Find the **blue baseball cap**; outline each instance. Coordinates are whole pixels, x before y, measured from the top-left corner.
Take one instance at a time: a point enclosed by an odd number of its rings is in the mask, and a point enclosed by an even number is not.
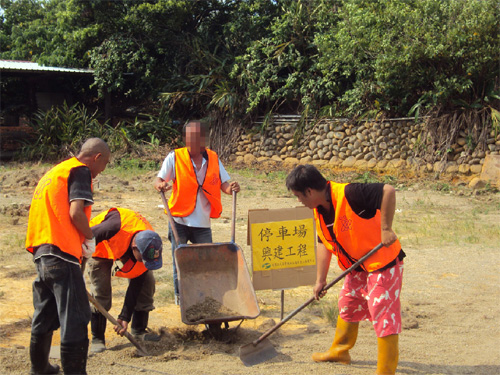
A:
[[[149,270],[156,270],[162,267],[162,241],[160,237],[156,232],[149,230],[145,230],[137,233],[135,237],[136,245],[141,254],[145,267]]]

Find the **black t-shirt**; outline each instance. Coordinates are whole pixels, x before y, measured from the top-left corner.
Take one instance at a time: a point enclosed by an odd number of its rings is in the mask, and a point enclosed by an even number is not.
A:
[[[355,213],[363,219],[368,219],[373,218],[376,214],[377,210],[380,210],[383,196],[383,189],[385,184],[381,183],[352,183],[345,186],[345,197],[353,211]],[[335,236],[333,232],[333,225],[335,218],[335,210],[332,204],[330,183],[328,183],[327,190],[327,199],[330,203],[331,207],[329,212],[321,206],[317,209],[319,214],[322,216],[332,238],[335,239]],[[399,260],[401,260],[406,256],[402,249],[398,255]],[[395,260],[380,269],[381,270],[391,267],[395,264]],[[356,271],[362,271],[361,267],[357,267]],[[320,238],[318,236],[318,241],[322,242]]]
[[[121,219],[120,214],[118,210],[110,210],[106,215],[102,222],[90,228],[91,229],[96,240],[96,245],[103,241],[108,240],[118,233],[121,227]]]
[[[121,228],[121,217],[118,210],[111,210],[106,215],[102,222],[90,228],[91,229],[96,239],[96,244],[106,240],[109,240],[119,232]],[[137,277],[129,280],[129,284],[125,296],[125,298],[121,313],[119,315],[119,319],[129,322],[130,321],[137,302],[137,300],[142,289],[146,275],[149,270]],[[135,259],[132,249],[131,244],[129,244],[128,249],[121,259],[125,261],[125,259]]]
[[[358,183],[347,184],[345,188],[345,196],[347,201],[355,213],[359,216],[365,219],[369,219],[375,216],[377,210],[381,208],[381,205],[383,194],[384,183],[372,183],[368,184]],[[333,230],[331,225],[334,221],[335,210],[332,203],[330,183],[329,182],[326,190],[327,200],[331,204],[330,211],[325,210],[322,206],[317,207],[318,213],[322,215],[326,224],[331,231]],[[331,234],[333,239],[333,231]]]
[[[92,179],[90,169],[85,166],[82,166],[71,169],[68,179],[68,190],[69,202],[76,200],[84,200],[84,206],[88,206],[94,203],[93,198],[92,187],[91,189]],[[56,256],[66,261],[77,264],[80,264],[77,258],[63,251],[56,246],[51,244],[44,244],[34,249],[34,259],[47,255],[51,255]]]

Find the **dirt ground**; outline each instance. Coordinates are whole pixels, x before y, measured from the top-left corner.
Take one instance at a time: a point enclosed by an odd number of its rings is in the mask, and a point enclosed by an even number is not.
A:
[[[500,374],[500,194],[492,189],[479,195],[471,193],[463,182],[451,180],[437,182],[414,178],[406,182],[399,178],[392,183],[398,188],[394,226],[406,253],[402,295],[403,331],[400,337],[400,359],[397,374]],[[157,281],[156,309],[151,313],[149,326],[161,335],[161,342],[145,344],[151,356],[140,357],[133,346],[124,338],[115,335],[108,323],[106,351],[89,357],[87,368],[89,374],[117,374],[124,375],[141,373],[162,374],[374,374],[376,367],[376,338],[370,322],[361,322],[357,344],[351,352],[353,363],[349,366],[332,363],[314,363],[311,359],[311,352],[326,350],[330,346],[335,328],[330,318],[341,285],[334,286],[323,300],[304,309],[269,338],[279,355],[269,361],[246,368],[239,357],[239,347],[256,339],[280,319],[281,309],[280,291],[255,291],[261,311],[258,318],[229,323],[229,329],[216,338],[201,325],[185,325],[181,320],[179,308],[173,302],[170,244],[167,238],[167,219],[160,206],[161,199],[151,186],[156,172],[129,172],[110,169],[105,171],[95,183],[95,201],[93,215],[114,206],[136,209],[145,216],[164,240],[164,267],[154,273]],[[3,165],[0,169],[0,260],[0,374],[27,374],[30,366],[29,354],[30,320],[33,313],[31,286],[36,274],[30,255],[23,249],[30,201],[36,183],[49,166]],[[254,171],[246,169],[230,168],[231,177],[240,182],[243,191],[238,195],[236,223],[236,243],[241,247],[250,268],[250,247],[246,244],[248,209],[293,207],[299,204],[286,190],[283,183],[284,172]],[[215,243],[230,241],[231,197],[223,196],[223,216],[212,222]],[[305,286],[284,291],[284,312],[285,316],[311,297],[312,286]],[[110,312],[116,318],[123,302],[126,282],[115,277],[113,281],[114,305]],[[341,273],[336,265],[331,264],[330,279]],[[52,345],[60,345],[57,330]]]

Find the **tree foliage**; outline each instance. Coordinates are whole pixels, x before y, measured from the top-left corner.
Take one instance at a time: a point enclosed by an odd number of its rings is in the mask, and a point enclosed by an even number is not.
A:
[[[406,115],[416,103],[420,108],[427,109],[437,105],[451,107],[460,99],[470,103],[491,93],[492,83],[498,80],[498,49],[500,42],[498,30],[499,14],[497,1],[473,1],[467,0],[441,1],[429,0],[395,1],[383,0],[377,1],[359,0],[345,3],[340,10],[341,21],[335,34],[321,36],[320,46],[326,51],[322,56],[324,66],[342,70],[342,74],[352,78],[352,87],[342,95],[341,100],[350,113],[358,113],[370,109],[394,115]]]
[[[127,96],[138,102],[162,98],[175,118],[214,116],[220,119],[273,112],[283,112],[353,116],[368,115],[405,116],[409,114],[421,115],[435,109],[452,111],[467,108],[498,108],[499,77],[500,6],[497,0],[232,0],[175,1],[170,0],[1,0],[1,58],[31,60],[48,65],[90,67],[95,70],[95,83],[102,95],[109,92]]]

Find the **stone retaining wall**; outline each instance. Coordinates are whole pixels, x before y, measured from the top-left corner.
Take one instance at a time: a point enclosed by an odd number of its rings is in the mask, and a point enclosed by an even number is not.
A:
[[[407,166],[427,171],[468,174],[479,174],[487,154],[500,155],[500,135],[491,130],[487,143],[486,150],[469,150],[467,143],[468,135],[462,131],[455,144],[451,145],[445,162],[427,163],[421,158],[416,157],[417,147],[425,147],[422,141],[424,128],[422,123],[415,123],[412,118],[378,121],[370,121],[355,123],[344,120],[324,120],[313,127],[306,130],[298,141],[294,142],[294,133],[297,125],[293,123],[285,123],[272,126],[262,134],[258,126],[241,136],[231,157],[233,161],[250,164],[256,161],[272,160],[289,164],[309,163],[319,165],[327,165],[342,167],[353,167],[361,169],[393,169]]]

